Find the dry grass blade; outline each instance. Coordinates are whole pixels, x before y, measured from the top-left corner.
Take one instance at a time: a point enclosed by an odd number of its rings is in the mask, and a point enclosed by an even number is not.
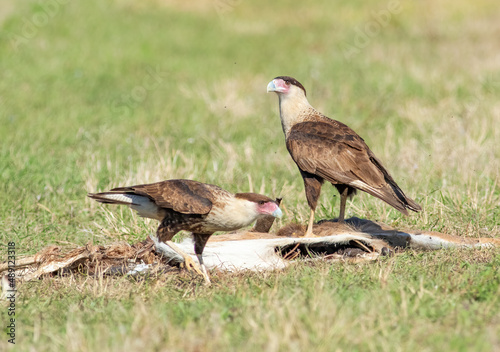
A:
[[[300,246],[300,243],[297,243],[294,247],[287,252],[283,257],[283,259],[288,260],[292,260],[299,256],[300,255],[300,251],[296,249]]]

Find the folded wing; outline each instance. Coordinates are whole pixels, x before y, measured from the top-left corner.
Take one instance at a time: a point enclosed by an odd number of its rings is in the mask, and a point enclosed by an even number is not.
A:
[[[406,197],[387,171],[371,151],[362,138],[347,126],[337,121],[309,121],[296,124],[291,129],[286,142],[287,148],[295,162],[301,170],[321,177],[333,184],[345,184],[368,193],[383,200],[401,212],[407,214],[406,208],[417,211],[421,208],[412,200]]]

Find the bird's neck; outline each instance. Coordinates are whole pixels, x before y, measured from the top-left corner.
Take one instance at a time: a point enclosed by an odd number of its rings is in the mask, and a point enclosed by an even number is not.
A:
[[[288,137],[291,128],[296,124],[307,120],[307,116],[314,112],[315,110],[309,103],[305,96],[293,95],[283,95],[279,94],[279,103],[280,115],[283,131],[286,137]]]
[[[232,196],[220,202],[220,206],[216,207],[212,207],[212,210],[207,217],[211,222],[216,223],[219,227],[225,231],[235,230],[249,225],[259,217],[259,214],[254,203],[247,200],[238,198]]]

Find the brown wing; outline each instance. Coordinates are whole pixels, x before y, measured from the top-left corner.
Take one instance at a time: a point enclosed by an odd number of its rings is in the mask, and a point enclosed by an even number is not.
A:
[[[380,162],[371,151],[362,138],[347,126],[337,121],[331,120],[331,122],[319,121],[304,122],[294,125],[291,130],[286,142],[287,148],[295,162],[301,170],[321,177],[334,184],[345,184],[364,191],[385,201],[404,213],[408,204],[406,197]]]
[[[159,206],[165,208],[172,209],[178,212],[186,214],[207,214],[211,209],[214,201],[218,194],[227,192],[219,187],[190,180],[180,180],[170,180],[149,184],[138,185],[127,187],[114,188],[110,191],[127,192],[146,196],[153,200]]]

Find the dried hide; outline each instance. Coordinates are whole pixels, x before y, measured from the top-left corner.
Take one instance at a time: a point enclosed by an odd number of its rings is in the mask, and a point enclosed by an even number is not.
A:
[[[275,234],[250,231],[212,236],[205,247],[204,256],[205,264],[208,269],[228,271],[249,270],[269,270],[285,268],[291,261],[318,260],[328,260],[353,262],[372,261],[383,255],[388,255],[408,248],[426,250],[435,250],[443,248],[470,247],[488,247],[500,245],[500,239],[492,238],[466,238],[439,233],[415,230],[404,231],[395,229],[383,224],[357,218],[349,218],[343,225],[333,221],[322,221],[314,226],[314,234],[319,237],[309,238],[300,237],[305,233],[305,226],[294,224],[286,225]],[[82,272],[89,274],[135,275],[160,270],[164,272],[178,272],[177,268],[184,259],[166,245],[151,237],[132,246],[125,243],[117,243],[106,246],[96,246],[89,244],[64,253],[56,246],[49,246],[33,256],[18,259],[14,268],[9,267],[7,263],[0,264],[0,273],[3,277],[14,270],[16,275],[16,280],[27,281],[36,279],[45,274],[72,272]],[[192,240],[188,238],[177,245],[196,260]]]

